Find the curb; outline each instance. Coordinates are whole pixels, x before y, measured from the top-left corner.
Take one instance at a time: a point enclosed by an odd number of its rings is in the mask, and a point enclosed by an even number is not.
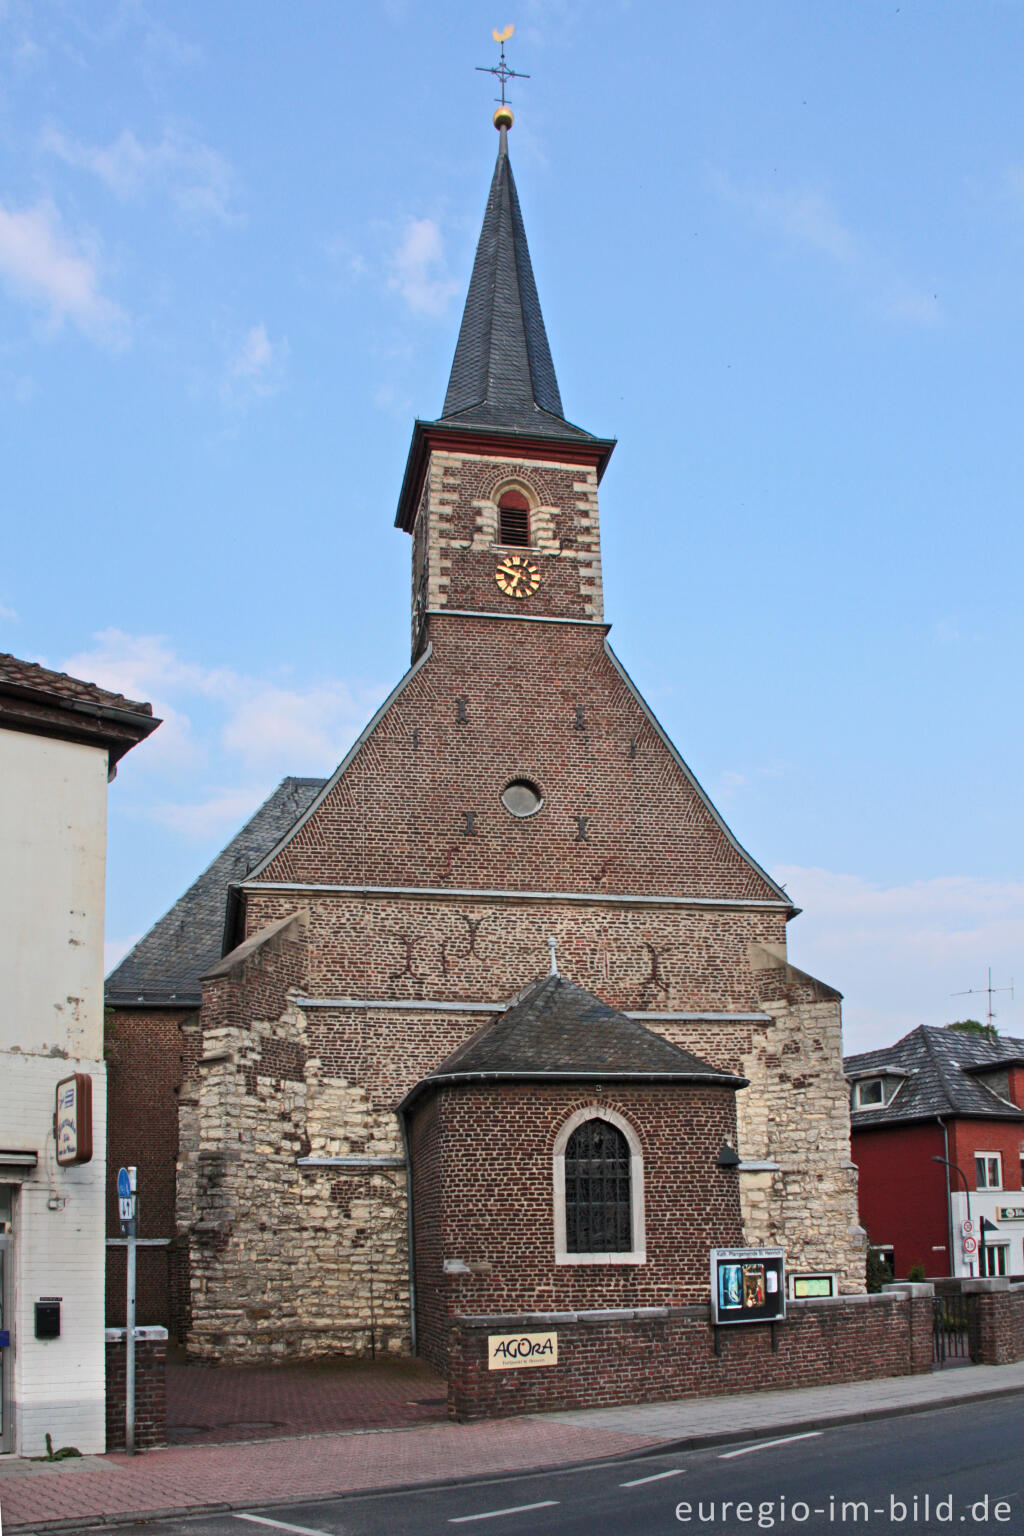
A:
[[[331,1499],[346,1500],[467,1486],[605,1466],[760,1438],[769,1431],[766,1426],[742,1432],[728,1431],[662,1440],[616,1455],[564,1463],[469,1474],[434,1480],[356,1489],[344,1489],[305,1499],[296,1496],[261,1500],[253,1504],[214,1502],[207,1504],[148,1509],[116,1515],[85,1515],[70,1519],[4,1525],[7,1531],[25,1536],[47,1536],[51,1533],[73,1533],[101,1529],[116,1529],[139,1523],[175,1518],[196,1518],[240,1511],[282,1508],[301,1509],[304,1504],[319,1504]],[[923,1401],[791,1421],[775,1427],[787,1435],[961,1407],[965,1404],[1024,1394],[1024,1385],[991,1388],[937,1402]]]

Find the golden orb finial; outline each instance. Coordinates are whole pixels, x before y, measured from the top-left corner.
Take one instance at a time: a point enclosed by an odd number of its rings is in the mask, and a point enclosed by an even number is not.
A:
[[[493,122],[496,129],[511,128],[514,122],[514,115],[510,107],[505,104],[501,104],[496,110],[493,115]]]

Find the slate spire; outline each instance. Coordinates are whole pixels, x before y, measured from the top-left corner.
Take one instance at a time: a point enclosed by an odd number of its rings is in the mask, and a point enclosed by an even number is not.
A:
[[[586,437],[590,435],[566,422],[535,283],[523,220],[508,153],[506,117],[496,114],[500,143],[441,420],[483,429],[492,428],[555,436]]]

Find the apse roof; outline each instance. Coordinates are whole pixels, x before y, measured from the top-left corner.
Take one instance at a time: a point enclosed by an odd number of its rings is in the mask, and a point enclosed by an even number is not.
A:
[[[170,910],[144,935],[107,978],[105,998],[109,1006],[149,1005],[198,1006],[201,999],[199,980],[221,959],[228,886],[245,878],[299,818],[325,783],[324,779],[287,777]]]
[[[1013,1063],[1024,1053],[1024,1041],[1007,1037],[989,1037],[959,1030],[921,1025],[890,1047],[844,1057],[844,1072],[849,1080],[889,1074],[904,1078],[888,1105],[850,1111],[854,1129],[942,1117],[996,1118],[1024,1120],[1024,1113],[1006,1101],[976,1075],[980,1069],[996,1071]]]
[[[705,1082],[740,1089],[748,1080],[718,1069],[623,1014],[573,982],[558,975],[548,975],[530,984],[500,1016],[485,1025],[427,1076],[406,1096],[405,1107],[429,1087],[478,1080],[572,1080],[582,1078],[614,1081]]]

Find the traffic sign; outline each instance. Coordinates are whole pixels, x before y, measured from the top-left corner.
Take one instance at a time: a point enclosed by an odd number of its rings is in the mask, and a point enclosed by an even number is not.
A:
[[[119,1213],[119,1219],[121,1223],[126,1224],[132,1222],[134,1215],[134,1203],[129,1172],[124,1166],[118,1170],[117,1186]]]
[[[973,1236],[975,1225],[973,1219],[967,1218],[961,1222],[961,1233],[964,1238]]]
[[[965,1257],[972,1258],[976,1255],[978,1247],[977,1240],[972,1236],[965,1236],[962,1241],[963,1252]]]

